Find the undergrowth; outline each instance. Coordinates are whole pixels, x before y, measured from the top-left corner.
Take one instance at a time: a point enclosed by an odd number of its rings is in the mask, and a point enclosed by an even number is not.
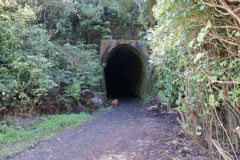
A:
[[[203,150],[209,153],[210,159],[216,159],[216,150],[218,151],[220,159],[240,159],[240,131],[239,127],[240,117],[240,69],[239,65],[240,59],[239,49],[240,43],[240,32],[239,1],[221,1],[203,0],[199,1],[177,0],[172,1],[158,0],[154,9],[154,13],[157,24],[154,28],[149,29],[149,33],[146,37],[152,53],[150,57],[150,61],[154,68],[155,74],[154,93],[160,98],[162,102],[170,106],[178,106],[178,110],[181,116],[180,122],[186,132],[199,146]]]

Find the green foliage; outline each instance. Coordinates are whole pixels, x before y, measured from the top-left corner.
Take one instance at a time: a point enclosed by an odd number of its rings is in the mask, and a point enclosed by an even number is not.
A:
[[[27,6],[21,7],[11,3],[8,3],[0,8],[0,10],[5,11],[0,13],[0,40],[1,38],[0,49],[0,112],[2,113],[6,111],[16,111],[20,114],[27,112],[31,113],[33,111],[42,104],[41,99],[48,96],[48,93],[55,88],[61,88],[61,92],[68,95],[70,99],[77,100],[82,92],[86,92],[99,86],[99,81],[101,78],[101,69],[98,58],[94,49],[84,49],[87,47],[81,43],[79,45],[73,46],[68,43],[62,46],[50,40],[51,38],[48,31],[44,29],[42,25],[37,25],[33,23],[36,21],[36,16],[32,9]]]
[[[74,72],[71,83],[72,82],[73,82],[78,84],[82,86],[83,91],[88,88],[98,87],[100,79],[102,78],[101,73],[102,72],[100,64],[99,57],[97,54],[96,50],[92,49],[84,49],[88,46],[82,44],[74,46],[71,45],[67,43],[62,47],[58,49],[60,53],[61,52],[64,60],[58,65],[60,66],[58,67],[63,66],[62,63],[64,64],[68,63],[67,64],[64,69],[69,71],[70,72]],[[65,82],[68,83],[70,83],[69,82]]]
[[[107,112],[112,110],[113,106],[109,106],[106,108],[101,108],[97,110],[99,111],[95,112],[98,114],[103,112]]]
[[[108,6],[104,6],[104,19],[105,19],[110,22],[111,25],[116,27],[117,26],[125,27],[126,26],[137,25],[138,23],[136,19],[131,14],[127,12],[126,14],[126,12],[124,13],[120,12],[116,9],[109,6],[108,8]]]
[[[104,21],[102,18],[104,11],[102,7],[92,5],[92,4],[87,5],[83,4],[79,4],[77,8],[77,14],[79,18],[80,22],[80,28],[86,32],[87,33],[87,37],[88,43],[92,43],[91,42],[93,38],[102,37],[110,35],[111,31],[109,28],[110,24],[110,22],[108,21]]]
[[[49,75],[49,70],[52,66],[52,65],[46,55],[47,53],[46,48],[51,47],[51,42],[48,43],[48,39],[47,32],[38,26],[34,25],[31,26],[28,24],[35,20],[35,15],[29,7],[20,8],[13,12],[3,12],[0,16],[0,27],[1,33],[0,37],[1,41],[0,48],[1,55],[0,74],[1,79],[0,82],[0,90],[3,94],[0,98],[1,99],[0,106],[19,106],[18,109],[22,111],[27,109],[24,107],[31,105],[35,103],[39,97],[43,96],[46,91],[56,86],[51,75]],[[7,6],[11,8],[14,6]]]
[[[106,38],[111,38],[110,33],[111,33],[110,26],[110,22],[106,20],[103,20],[104,12],[104,11],[103,7],[90,4],[79,3],[76,7],[77,13],[76,13],[80,22],[79,24],[82,31],[86,32],[87,34],[87,42],[89,43],[93,42],[93,36],[95,40],[96,38],[100,39],[101,37]]]
[[[102,77],[102,73],[99,58],[97,55],[96,46],[90,44],[94,43],[98,44],[101,38],[111,38],[110,31],[111,25],[121,24],[123,26],[128,26],[137,24],[138,14],[137,7],[131,7],[133,3],[130,4],[128,12],[120,12],[118,9],[108,5],[100,5],[98,1],[74,1],[45,1],[45,4],[40,1],[30,1],[20,0],[18,1],[3,1],[3,5],[0,8],[0,71],[0,114],[12,112],[18,113],[23,116],[26,113],[33,114],[37,111],[41,111],[60,112],[69,111],[81,101],[81,97],[94,90],[99,88],[99,83]],[[89,45],[84,45],[86,40]]]
[[[118,9],[118,10],[122,12],[126,12],[130,10],[132,7],[136,7],[134,0],[102,0],[100,1],[101,5],[111,4],[113,8],[114,7]]]
[[[142,101],[144,101],[142,102],[146,104],[150,102],[152,97],[150,96],[146,96],[144,97],[143,97]]]
[[[40,10],[38,15],[39,23],[42,23],[44,28],[48,30],[48,33],[51,39],[57,41],[62,44],[73,40],[74,39],[74,35],[72,32],[72,25],[71,16],[74,11],[74,7],[73,4],[69,3],[56,3],[58,4],[52,3],[48,3],[42,8],[44,9]]]
[[[146,30],[148,26],[151,22],[152,8],[151,3],[155,4],[154,3],[154,0],[100,0],[100,4],[103,6],[107,6],[108,9],[112,11],[117,11],[119,16],[118,20],[116,22],[117,25],[122,24],[127,25],[125,24],[138,25],[142,26],[142,28]],[[113,14],[115,13],[113,12],[112,12]]]
[[[80,84],[81,83],[75,82],[73,84],[68,86],[67,89],[67,94],[71,96],[76,99],[79,99],[81,93],[81,89]]]
[[[182,117],[182,121],[184,128],[194,139],[204,151],[209,150],[210,154],[213,150],[213,146],[210,141],[217,137],[220,144],[224,140],[224,136],[228,137],[229,148],[221,146],[237,159],[236,152],[239,152],[239,137],[232,132],[239,124],[239,86],[240,78],[239,74],[240,66],[235,64],[239,61],[239,49],[235,46],[239,45],[239,40],[237,32],[237,23],[233,16],[227,16],[220,11],[223,4],[217,1],[199,1],[177,0],[172,1],[158,0],[154,10],[155,17],[158,23],[154,28],[149,30],[149,34],[146,37],[152,52],[150,61],[153,65],[156,72],[156,80],[154,86],[154,91],[161,99],[165,103],[169,105],[179,105],[178,110]],[[231,25],[231,31],[227,29],[229,24],[228,21],[235,21],[236,23]],[[229,5],[232,11],[237,5]],[[209,145],[207,146],[203,145],[206,140]],[[221,7],[214,8],[215,3]],[[220,128],[217,124],[221,124]],[[220,134],[221,131],[224,135]]]

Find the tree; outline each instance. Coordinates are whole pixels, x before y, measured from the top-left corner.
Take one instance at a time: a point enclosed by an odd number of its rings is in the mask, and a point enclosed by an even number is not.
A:
[[[126,13],[126,12],[131,13],[134,18],[134,16],[139,15],[136,17],[138,17],[145,30],[147,29],[149,25],[152,26],[156,23],[155,22],[153,14],[153,8],[155,4],[155,1],[153,0],[101,0],[100,3],[102,5],[107,5],[111,4],[110,6],[118,9],[120,13],[121,12]],[[134,12],[138,12],[137,13],[136,15],[133,15]]]

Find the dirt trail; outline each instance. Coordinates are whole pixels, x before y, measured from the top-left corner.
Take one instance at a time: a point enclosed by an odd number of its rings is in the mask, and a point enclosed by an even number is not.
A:
[[[136,101],[122,101],[119,106],[116,107],[109,112],[104,113],[92,121],[84,124],[71,131],[66,131],[59,134],[52,139],[43,141],[39,143],[34,147],[23,152],[9,159],[16,160],[169,160],[173,158],[180,159],[208,160],[208,157],[202,153],[182,131],[176,120],[177,114],[169,111],[165,113],[156,114],[156,112],[145,110],[146,106]]]

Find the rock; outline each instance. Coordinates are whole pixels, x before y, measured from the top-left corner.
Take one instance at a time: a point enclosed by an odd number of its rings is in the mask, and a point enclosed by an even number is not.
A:
[[[155,110],[159,108],[156,106],[151,106],[145,109],[150,111],[151,110]]]
[[[177,136],[181,138],[185,137],[185,132],[182,130],[178,132],[177,135]]]
[[[101,98],[100,100],[100,98],[95,96],[96,97],[91,98],[91,103],[95,106],[103,106],[103,102]]]

